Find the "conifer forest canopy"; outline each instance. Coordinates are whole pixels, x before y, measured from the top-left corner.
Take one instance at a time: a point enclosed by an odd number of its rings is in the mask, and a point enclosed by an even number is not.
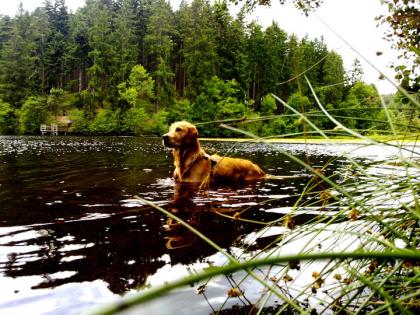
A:
[[[319,111],[313,96],[302,74],[306,75],[322,104],[349,127],[365,132],[376,132],[384,129],[385,114],[381,108],[381,100],[375,87],[362,81],[363,71],[357,58],[350,69],[344,69],[342,57],[327,46],[322,39],[298,38],[292,34],[288,34],[275,22],[265,29],[256,22],[247,22],[246,15],[254,5],[269,5],[271,1],[230,1],[246,5],[235,17],[230,12],[226,1],[211,2],[203,0],[183,1],[175,11],[166,0],[86,0],[85,5],[73,13],[69,12],[64,0],[46,0],[43,6],[29,13],[21,7],[14,17],[0,16],[0,134],[38,134],[40,124],[49,124],[56,116],[65,115],[69,117],[72,132],[82,134],[161,134],[173,120],[189,120],[195,123],[235,119],[242,122],[239,127],[262,136],[299,133],[303,128],[301,121],[271,95],[274,94],[292,107],[311,116],[311,120],[323,130],[335,127]],[[401,52],[401,58],[416,52],[418,45],[418,23],[412,21],[414,1],[387,1],[390,15],[377,17],[379,22],[389,24],[401,33],[387,34]],[[413,124],[419,116],[408,108],[403,95],[397,95],[385,99],[389,104],[397,127],[408,120]],[[418,91],[418,81],[413,80],[412,68],[396,63],[395,69],[402,86],[411,91]],[[319,0],[291,1],[305,14],[323,3]],[[233,136],[232,132],[209,125],[200,135]]]

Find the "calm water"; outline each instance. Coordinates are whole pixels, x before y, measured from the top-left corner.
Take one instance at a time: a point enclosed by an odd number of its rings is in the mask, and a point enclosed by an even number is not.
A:
[[[138,196],[154,202],[180,216],[228,251],[233,252],[262,227],[258,224],[232,220],[231,216],[241,212],[241,218],[265,222],[278,219],[283,215],[278,209],[286,209],[292,205],[308,181],[308,171],[281,153],[285,151],[311,163],[317,169],[329,163],[324,173],[343,177],[349,161],[340,155],[346,151],[354,153],[358,146],[342,145],[253,144],[241,143],[203,142],[206,151],[252,159],[272,175],[301,175],[294,179],[257,182],[235,187],[211,187],[208,192],[192,193],[187,187],[176,187],[171,177],[173,170],[171,153],[162,147],[160,139],[124,137],[0,137],[0,283],[1,287],[0,314],[79,314],[95,305],[111,301],[122,295],[131,294],[136,288],[161,284],[212,264],[221,264],[225,259],[210,247],[148,205],[134,198]],[[209,314],[222,303],[230,281],[223,279],[208,290],[215,297],[209,302],[187,288],[161,300],[157,310],[155,304],[143,308],[144,312],[164,314],[176,308],[178,314]],[[302,224],[322,214],[308,211],[296,217],[294,224]],[[249,250],[261,248],[274,240],[268,236],[252,244]],[[371,161],[379,153],[370,151],[355,156],[360,161]],[[307,202],[313,206],[319,205],[319,194],[313,194]],[[322,191],[326,184],[321,184],[317,189]],[[188,309],[185,304],[186,295],[188,300]]]

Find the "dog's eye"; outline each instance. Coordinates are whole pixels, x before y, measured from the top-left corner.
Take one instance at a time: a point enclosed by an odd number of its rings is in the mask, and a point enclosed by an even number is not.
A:
[[[175,131],[178,132],[182,131],[183,130],[179,127],[177,127]]]

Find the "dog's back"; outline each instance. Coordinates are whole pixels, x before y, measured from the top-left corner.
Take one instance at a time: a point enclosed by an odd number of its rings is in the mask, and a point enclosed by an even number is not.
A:
[[[250,161],[245,159],[226,157],[221,157],[217,155],[213,155],[212,158],[216,163],[212,168],[212,180],[217,181],[246,181],[260,179],[265,177],[265,172],[257,165]]]

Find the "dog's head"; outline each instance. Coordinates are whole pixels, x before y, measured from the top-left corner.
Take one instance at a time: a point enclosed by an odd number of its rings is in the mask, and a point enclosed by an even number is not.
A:
[[[172,148],[176,148],[195,144],[197,142],[198,134],[197,128],[192,124],[188,122],[184,121],[179,121],[181,122],[176,122],[171,125],[168,132],[162,136],[164,146]]]

